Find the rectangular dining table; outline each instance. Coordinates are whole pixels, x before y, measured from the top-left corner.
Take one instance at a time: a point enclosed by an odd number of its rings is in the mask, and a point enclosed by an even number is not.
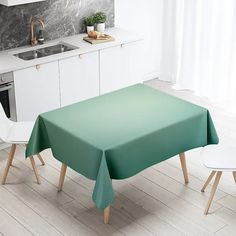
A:
[[[217,144],[219,140],[209,112],[207,109],[170,95],[150,87],[143,84],[138,84],[123,89],[100,96],[74,104],[39,115],[34,126],[29,143],[26,150],[26,158],[40,152],[47,148],[51,148],[53,156],[62,163],[59,185],[59,190],[62,190],[65,175],[67,166],[88,178],[96,181],[93,192],[92,198],[97,207],[104,210],[104,222],[108,224],[110,212],[110,207],[115,197],[114,191],[112,185],[112,179],[124,179],[130,177],[151,166],[179,154],[184,176],[185,183],[188,183],[188,177],[184,152],[198,147],[202,147],[211,144]]]

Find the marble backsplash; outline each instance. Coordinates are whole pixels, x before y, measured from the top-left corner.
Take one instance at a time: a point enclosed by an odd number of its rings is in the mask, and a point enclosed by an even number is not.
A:
[[[45,2],[41,2],[16,6],[12,7],[7,7],[0,5],[0,51],[21,46],[28,45],[30,42],[30,19],[32,16],[41,18],[45,23],[44,37],[46,41],[63,37],[74,35],[85,31],[85,26],[83,22],[84,17],[97,11],[103,11],[108,15],[107,27],[111,27],[114,26],[114,0],[46,0]]]

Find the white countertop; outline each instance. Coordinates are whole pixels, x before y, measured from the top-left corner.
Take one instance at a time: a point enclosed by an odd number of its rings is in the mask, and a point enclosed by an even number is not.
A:
[[[0,4],[7,6],[13,6],[17,5],[26,4],[34,2],[39,2],[44,1],[46,0],[0,0]]]
[[[47,42],[43,45],[33,47],[31,46],[27,46],[13,49],[0,52],[0,74],[18,70],[33,66],[50,62],[82,54],[107,48],[114,46],[131,42],[136,41],[143,40],[140,36],[137,35],[118,28],[110,28],[106,30],[106,33],[114,37],[115,41],[104,43],[93,45],[88,43],[83,40],[85,34],[81,34],[69,37],[59,39]],[[26,61],[13,55],[18,53],[27,51],[34,50],[48,46],[53,45],[62,42],[78,47],[78,49],[66,52],[44,57],[27,61]]]

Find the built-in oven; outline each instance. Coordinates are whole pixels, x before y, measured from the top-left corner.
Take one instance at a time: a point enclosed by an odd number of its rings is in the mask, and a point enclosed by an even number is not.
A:
[[[15,121],[16,121],[16,108],[15,97],[14,84],[14,80],[13,73],[11,72],[9,73],[0,74],[0,102],[2,105],[7,117],[12,120]]]

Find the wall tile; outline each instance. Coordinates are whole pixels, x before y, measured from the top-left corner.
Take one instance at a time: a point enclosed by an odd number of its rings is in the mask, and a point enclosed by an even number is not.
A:
[[[73,35],[86,31],[83,22],[84,17],[97,11],[103,11],[108,15],[107,27],[111,27],[114,26],[114,0],[46,0],[45,2],[41,2],[10,7],[0,6],[0,51],[29,44],[30,40],[30,19],[32,16],[42,18],[46,25],[45,33],[44,34],[45,40],[50,40]]]

